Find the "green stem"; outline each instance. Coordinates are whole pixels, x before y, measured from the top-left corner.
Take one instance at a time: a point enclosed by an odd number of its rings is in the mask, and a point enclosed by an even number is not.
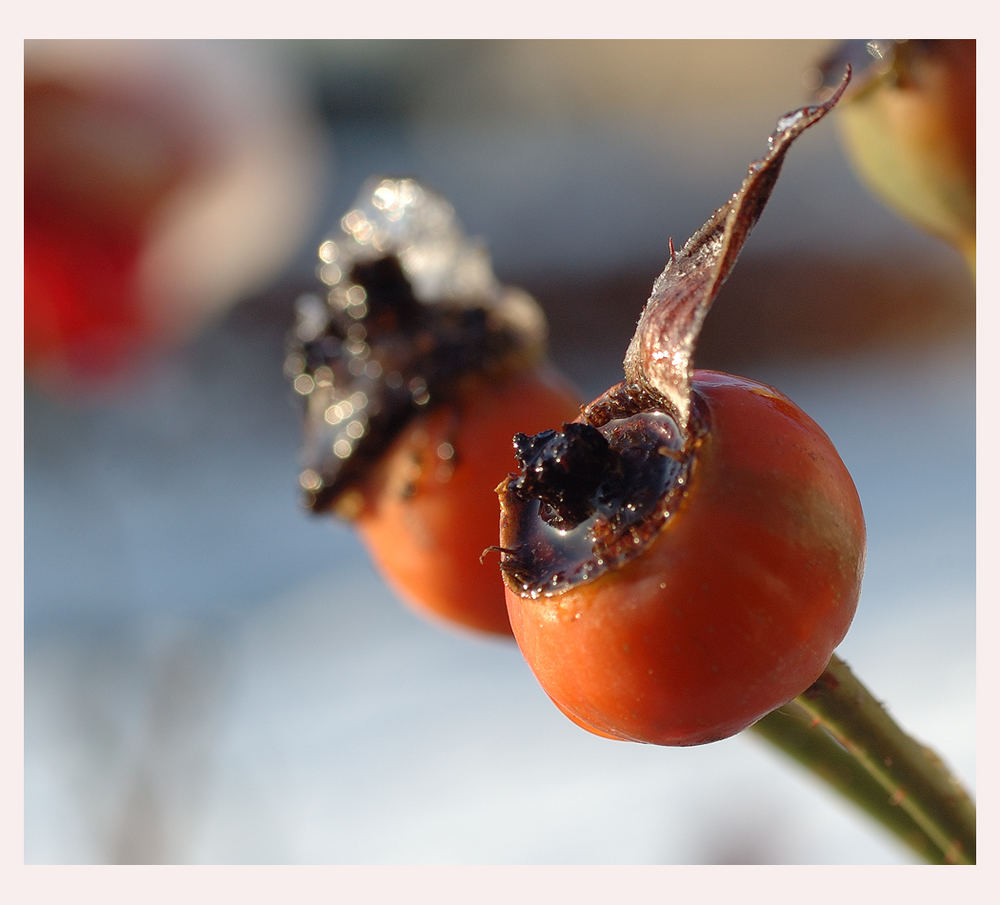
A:
[[[835,654],[820,678],[798,698],[756,723],[755,729],[866,810],[926,860],[934,863],[975,864],[976,814],[973,800],[936,754],[907,735]]]
[[[767,715],[752,727],[752,731],[810,770],[834,790],[864,810],[911,849],[921,861],[934,864],[947,863],[943,854],[930,836],[902,808],[885,806],[888,797],[882,785],[853,757],[795,700]]]

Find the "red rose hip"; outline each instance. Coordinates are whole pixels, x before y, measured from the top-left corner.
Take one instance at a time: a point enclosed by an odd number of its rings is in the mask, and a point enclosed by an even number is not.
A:
[[[866,548],[864,518],[853,481],[828,437],[813,420],[779,392],[754,380],[690,368],[690,356],[705,314],[764,205],[790,143],[831,108],[839,94],[822,106],[805,108],[781,119],[767,155],[752,165],[742,186],[671,260],[656,283],[625,358],[625,380],[585,407],[575,421],[534,436],[516,435],[514,445],[520,468],[500,485],[502,569],[511,624],[519,646],[543,688],[565,714],[591,732],[613,738],[667,745],[695,745],[731,736],[801,693],[820,676],[855,615]]]

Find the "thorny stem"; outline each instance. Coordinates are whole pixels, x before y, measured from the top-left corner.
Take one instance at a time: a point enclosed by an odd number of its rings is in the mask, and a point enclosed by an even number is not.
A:
[[[821,677],[799,697],[760,720],[752,729],[787,753],[862,808],[930,864],[975,864],[976,814],[974,801],[937,755],[904,732],[843,662],[835,654]]]

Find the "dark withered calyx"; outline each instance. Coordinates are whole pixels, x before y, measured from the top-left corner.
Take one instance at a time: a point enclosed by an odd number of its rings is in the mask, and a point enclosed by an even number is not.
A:
[[[594,495],[598,487],[619,464],[617,457],[600,431],[586,423],[567,423],[562,431],[548,430],[532,436],[519,433],[513,439],[515,455],[521,471],[510,484],[510,489],[524,500],[538,499],[541,504],[538,516],[556,529],[571,529],[593,514],[595,508]]]
[[[396,328],[409,326],[420,319],[421,304],[415,295],[411,284],[405,275],[398,258],[394,254],[369,260],[355,262],[349,270],[350,281],[366,289],[368,312],[366,319],[366,327],[369,333],[387,332]]]
[[[412,179],[374,178],[364,186],[355,207],[341,221],[343,234],[321,245],[319,275],[325,285],[323,293],[308,293],[299,299],[297,321],[289,335],[285,371],[304,404],[302,470],[299,477],[306,507],[317,514],[331,509],[348,518],[352,507],[341,505],[346,491],[364,480],[398,434],[415,418],[435,407],[460,399],[469,377],[494,377],[539,358],[544,350],[544,317],[527,294],[498,284],[485,253],[462,233],[449,203]]]
[[[446,302],[426,304],[417,299],[396,255],[390,255],[354,263],[347,274],[351,286],[364,290],[364,315],[355,319],[349,308],[335,308],[323,333],[301,344],[307,371],[316,381],[307,401],[307,464],[317,479],[314,487],[305,487],[307,507],[317,512],[326,511],[344,490],[363,478],[398,433],[413,417],[454,398],[464,374],[486,373],[508,354],[519,340],[510,330],[492,322],[483,306]]]
[[[530,437],[519,433],[514,439],[515,454],[520,470],[501,486],[503,517],[502,570],[507,580],[529,595],[554,594],[622,562],[652,539],[683,495],[696,442],[687,446],[674,418],[661,411],[621,407],[622,398],[636,398],[619,392],[612,400],[602,397],[601,419],[566,423],[560,431],[548,430]]]

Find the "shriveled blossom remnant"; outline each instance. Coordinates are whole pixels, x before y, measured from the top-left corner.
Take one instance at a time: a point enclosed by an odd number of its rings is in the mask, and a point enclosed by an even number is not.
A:
[[[496,539],[498,513],[493,489],[514,462],[509,439],[528,420],[536,429],[576,415],[580,397],[545,361],[546,324],[539,308],[525,292],[499,284],[484,248],[464,235],[451,205],[439,195],[411,178],[373,178],[364,186],[355,205],[341,219],[339,233],[320,244],[318,274],[326,289],[299,298],[296,324],[290,334],[285,373],[305,406],[303,460],[299,482],[307,508],[352,521],[390,583],[417,609],[461,626],[510,636],[502,583],[486,581],[479,557]]]

